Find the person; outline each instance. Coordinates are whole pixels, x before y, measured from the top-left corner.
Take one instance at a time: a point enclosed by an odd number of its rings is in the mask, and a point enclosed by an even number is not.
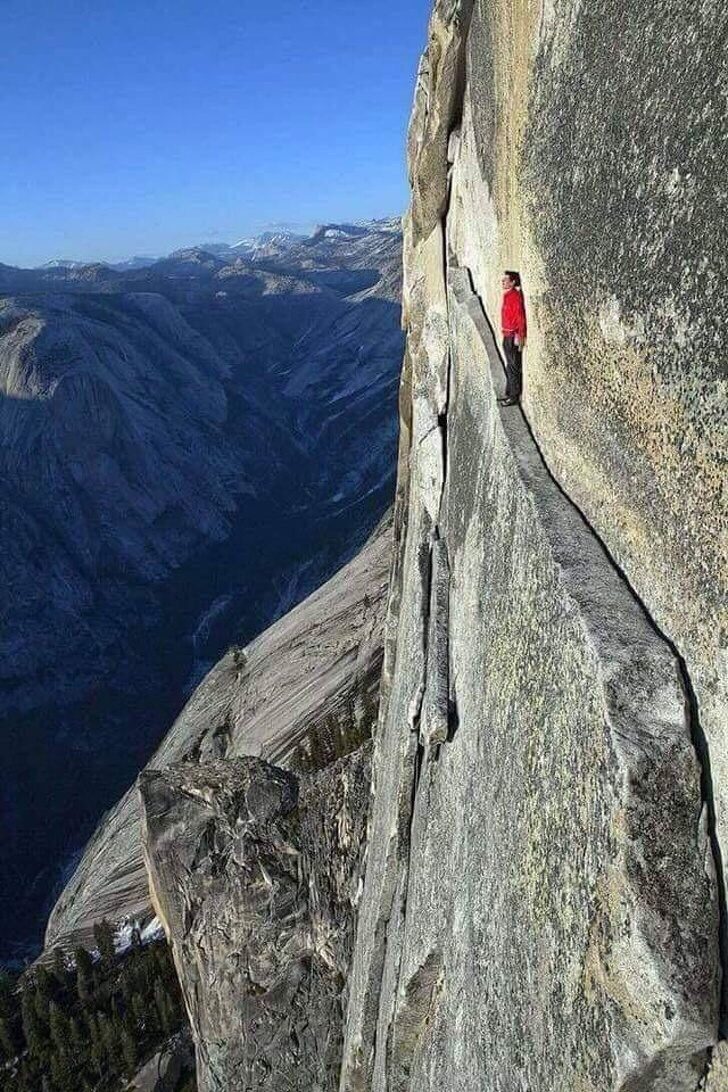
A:
[[[501,316],[501,323],[503,339],[503,347],[506,363],[506,394],[498,399],[499,404],[507,406],[517,404],[520,400],[522,389],[522,354],[526,339],[527,325],[525,305],[521,285],[521,278],[518,272],[510,270],[505,272],[502,279],[503,293]]]

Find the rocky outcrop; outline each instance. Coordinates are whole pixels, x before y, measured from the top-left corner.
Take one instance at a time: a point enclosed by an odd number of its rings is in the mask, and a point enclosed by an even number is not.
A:
[[[198,1088],[203,1092],[226,1092],[246,1088],[277,1090],[304,1088],[332,1092],[338,1085],[346,982],[354,931],[354,907],[361,876],[361,861],[369,795],[369,748],[364,748],[319,774],[301,779],[253,758],[145,772],[140,779],[145,847],[153,899],[170,937],[197,1049]]]
[[[123,1092],[179,1092],[185,1077],[194,1073],[194,1054],[190,1034],[186,1031],[176,1035],[166,1044],[162,1050],[143,1065]]]
[[[401,391],[401,433],[395,546],[366,868],[350,991],[340,1092],[456,1090],[677,1092],[720,1081],[719,1029],[721,966],[721,741],[719,640],[726,623],[716,531],[725,529],[717,454],[724,445],[725,402],[716,359],[700,332],[709,313],[723,324],[726,310],[712,295],[680,226],[698,213],[714,233],[719,225],[712,61],[725,17],[716,5],[653,4],[648,11],[597,0],[520,8],[495,0],[435,2],[427,54],[421,64],[409,139],[413,202],[405,233],[405,318],[408,341]],[[532,313],[524,411],[496,405],[504,380],[495,339],[502,268],[521,269]],[[689,82],[655,55],[655,41],[705,49]],[[665,159],[679,143],[698,152],[690,180]],[[594,95],[620,103],[616,117],[606,104],[594,120]]]
[[[149,764],[155,771],[183,761],[198,763],[225,757],[258,756],[285,768],[299,745],[326,720],[377,687],[381,667],[386,590],[391,553],[391,520],[385,520],[362,552],[325,585],[240,651],[230,650],[201,683]],[[51,915],[46,932],[46,948],[92,942],[94,923],[105,918],[114,923],[127,918],[149,918],[152,912],[142,852],[139,802],[132,787],[101,823]]]

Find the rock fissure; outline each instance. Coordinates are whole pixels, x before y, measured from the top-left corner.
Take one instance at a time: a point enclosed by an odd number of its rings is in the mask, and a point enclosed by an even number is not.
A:
[[[446,543],[435,533],[431,547],[428,631],[426,654],[426,681],[420,723],[420,741],[430,747],[439,746],[447,740],[449,731],[449,653],[448,630],[449,570]]]
[[[715,793],[709,744],[700,720],[697,700],[684,659],[673,643],[672,648],[680,666],[687,701],[692,738],[701,766],[701,791],[706,811],[708,831],[717,880],[719,915],[719,946],[722,977],[720,1027],[721,1040],[728,1040],[728,913],[723,855],[718,835],[715,805]]]

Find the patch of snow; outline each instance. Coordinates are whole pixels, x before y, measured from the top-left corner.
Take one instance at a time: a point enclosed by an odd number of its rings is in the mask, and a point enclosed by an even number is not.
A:
[[[133,935],[135,930],[139,931],[142,945],[146,944],[165,938],[164,928],[156,915],[143,927],[138,919],[127,919],[116,929],[114,941],[117,955],[123,954],[131,948]]]

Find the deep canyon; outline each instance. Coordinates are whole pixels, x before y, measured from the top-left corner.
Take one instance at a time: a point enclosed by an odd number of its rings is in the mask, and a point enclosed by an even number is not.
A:
[[[0,712],[5,774],[0,793],[3,832],[0,931],[3,959],[20,958],[37,950],[47,912],[97,822],[145,763],[194,687],[228,645],[245,643],[329,576],[360,546],[392,498],[396,428],[396,384],[402,349],[399,316],[401,234],[396,220],[361,226],[330,226],[311,238],[283,234],[215,254],[195,247],[140,269],[117,271],[104,266],[23,270],[0,266],[0,406],[2,630],[0,634]]]

